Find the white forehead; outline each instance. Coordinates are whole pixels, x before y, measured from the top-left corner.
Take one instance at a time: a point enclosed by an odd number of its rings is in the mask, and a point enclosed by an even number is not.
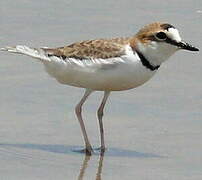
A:
[[[177,41],[178,42],[182,41],[181,40],[181,36],[180,38],[179,31],[178,30],[172,27],[173,28],[168,28],[168,33],[167,33],[170,38]]]

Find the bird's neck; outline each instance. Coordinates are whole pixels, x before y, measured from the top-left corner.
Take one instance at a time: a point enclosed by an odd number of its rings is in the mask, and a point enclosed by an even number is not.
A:
[[[130,44],[133,50],[140,53],[140,54],[144,56],[144,57],[151,65],[155,67],[159,66],[165,61],[175,52],[176,52],[176,48],[174,48],[168,44],[151,41],[152,42],[144,43],[140,42],[137,38],[132,38],[130,42]]]

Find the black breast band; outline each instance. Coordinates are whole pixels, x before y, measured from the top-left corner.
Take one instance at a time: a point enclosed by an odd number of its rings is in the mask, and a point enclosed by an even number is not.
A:
[[[155,66],[153,65],[145,58],[143,54],[137,51],[136,51],[138,55],[139,56],[143,66],[144,66],[152,71],[153,71],[157,70],[160,66],[160,65]]]

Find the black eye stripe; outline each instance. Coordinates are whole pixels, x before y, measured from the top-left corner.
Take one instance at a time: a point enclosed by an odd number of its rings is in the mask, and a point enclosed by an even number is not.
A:
[[[172,45],[179,47],[180,45],[180,43],[176,41],[169,38],[167,38],[165,42],[166,42]]]

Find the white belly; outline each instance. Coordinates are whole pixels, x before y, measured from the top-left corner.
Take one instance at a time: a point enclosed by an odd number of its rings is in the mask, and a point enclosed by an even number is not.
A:
[[[44,63],[46,71],[53,77],[57,79],[60,83],[80,87],[103,91],[107,90],[110,91],[116,91],[125,90],[129,89],[134,88],[143,84],[147,81],[154,75],[156,71],[151,71],[143,66],[137,55],[131,56],[123,56],[119,58],[101,59],[91,60],[93,59],[79,60],[70,58],[64,61],[56,57],[52,57],[52,61]]]

